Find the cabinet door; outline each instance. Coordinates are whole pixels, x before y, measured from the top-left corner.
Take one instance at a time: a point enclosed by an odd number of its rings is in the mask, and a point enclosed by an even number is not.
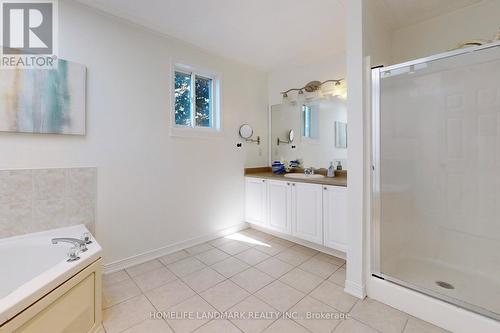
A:
[[[266,218],[266,209],[267,197],[266,199],[267,192],[266,188],[267,184],[265,179],[247,177],[245,180],[245,218],[247,222],[261,225],[266,226],[267,219]]]
[[[268,227],[280,232],[290,234],[291,232],[291,212],[290,207],[291,199],[290,182],[278,181],[268,181]]]
[[[322,186],[317,184],[293,183],[292,190],[292,205],[293,209],[292,224],[292,232],[293,236],[318,244],[323,244],[322,210]]]
[[[347,252],[347,223],[346,214],[347,192],[347,188],[334,186],[323,186],[323,211],[325,233],[324,244],[326,246],[340,251]]]

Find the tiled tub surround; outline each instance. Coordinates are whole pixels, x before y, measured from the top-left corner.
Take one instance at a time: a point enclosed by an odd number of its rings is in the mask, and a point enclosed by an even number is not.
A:
[[[439,333],[445,331],[388,306],[370,299],[360,300],[344,292],[345,270],[345,261],[253,229],[247,229],[241,232],[170,254],[161,258],[103,276],[103,326],[100,333],[169,333],[202,332],[249,333],[265,332],[308,333],[350,333],[354,332],[367,333],[385,332],[390,333],[430,332]],[[150,319],[151,311],[182,312],[229,312],[233,313],[266,312],[294,312],[299,316],[293,319],[276,318],[239,320],[235,319]],[[318,313],[349,313],[348,319],[301,319],[307,312]]]
[[[97,174],[96,168],[92,167],[78,168],[29,169],[11,170],[0,170],[0,238],[74,225],[83,224],[94,233]]]

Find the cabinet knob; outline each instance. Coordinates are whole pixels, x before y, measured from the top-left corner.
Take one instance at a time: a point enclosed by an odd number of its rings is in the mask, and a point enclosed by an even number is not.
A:
[[[265,183],[265,180],[262,180],[263,183]]]
[[[297,184],[293,183],[292,182],[292,186],[295,186]]]
[[[327,187],[322,188],[325,190],[327,190]]]
[[[287,183],[288,187],[290,184],[291,183]]]

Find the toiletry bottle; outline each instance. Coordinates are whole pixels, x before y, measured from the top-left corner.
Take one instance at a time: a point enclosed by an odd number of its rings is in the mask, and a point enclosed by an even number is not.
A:
[[[338,161],[337,164],[337,170],[340,171],[342,170],[342,166],[341,161]]]
[[[327,177],[335,177],[335,168],[333,164],[333,161],[331,161],[329,166],[328,169],[327,173]]]

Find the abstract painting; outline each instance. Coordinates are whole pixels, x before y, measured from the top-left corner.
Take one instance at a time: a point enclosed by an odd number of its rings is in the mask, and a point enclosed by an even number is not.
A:
[[[58,60],[58,66],[53,69],[16,69],[0,70],[0,131],[34,133],[85,135],[86,67],[83,65],[63,60]]]

